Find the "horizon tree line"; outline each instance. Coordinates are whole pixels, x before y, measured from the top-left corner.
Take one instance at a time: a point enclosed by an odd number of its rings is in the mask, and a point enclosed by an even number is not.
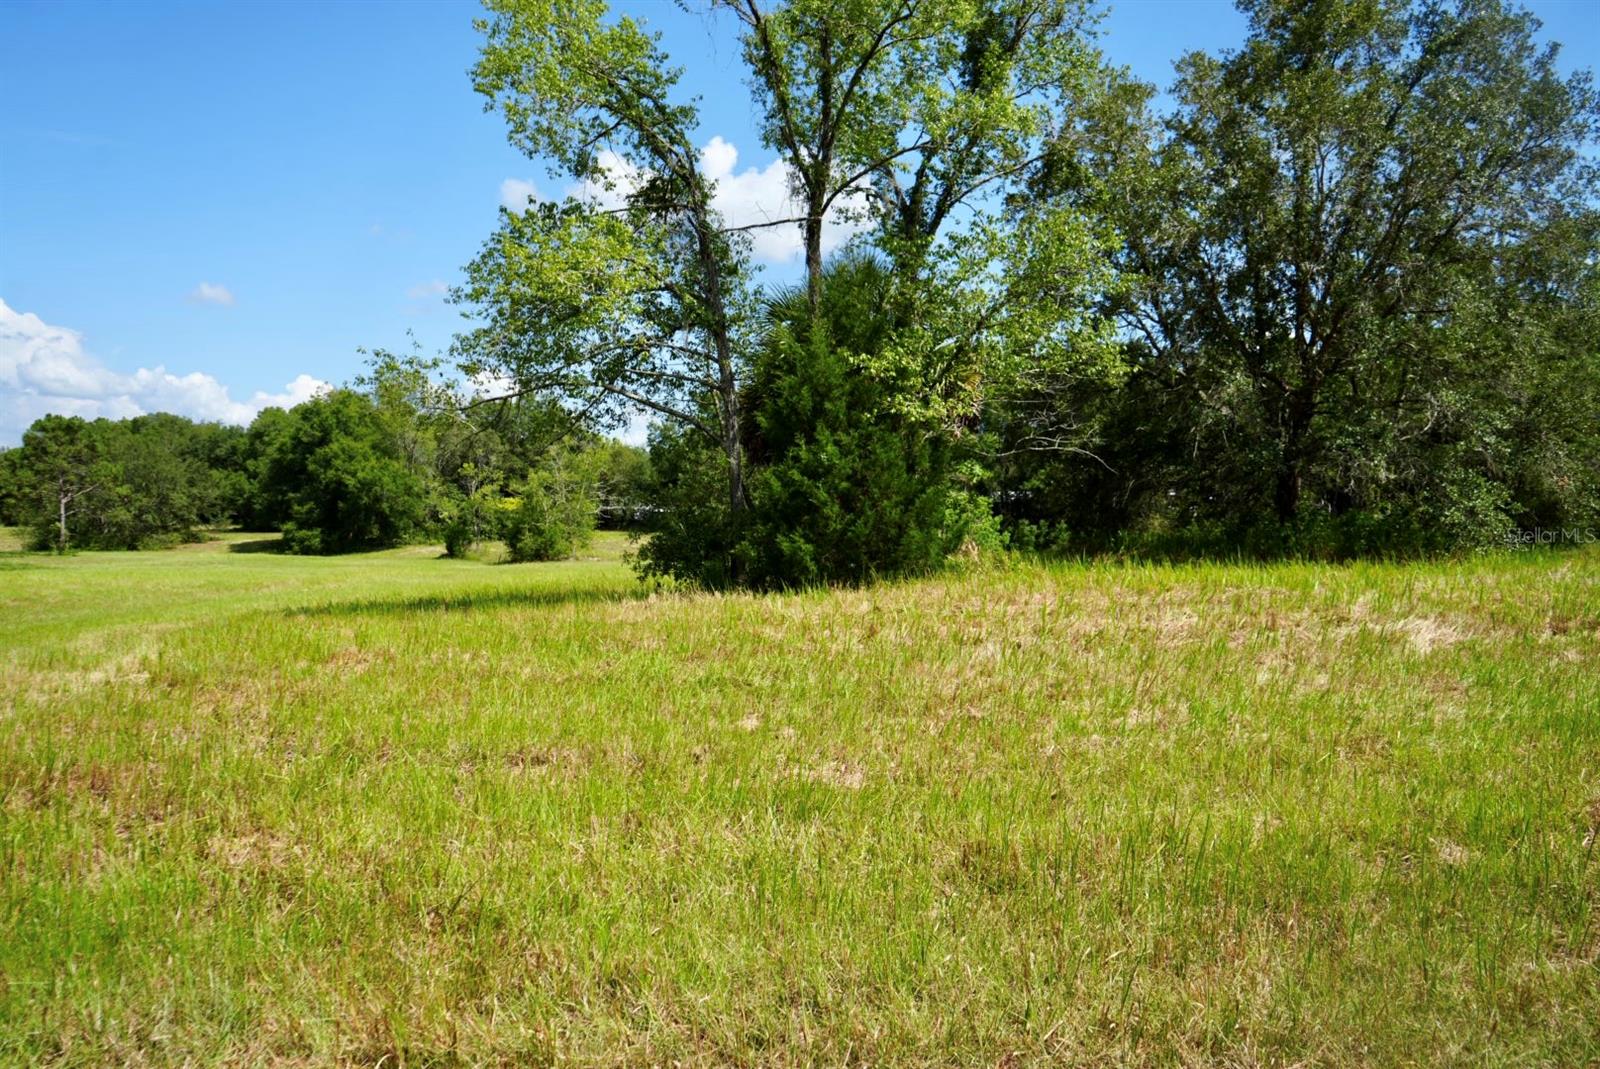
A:
[[[1168,104],[1096,50],[1093,5],[1074,0],[715,0],[708,8],[736,31],[762,139],[790,172],[795,215],[765,224],[799,230],[805,275],[792,290],[765,288],[749,257],[750,230],[721,218],[696,145],[700,116],[657,36],[599,0],[488,0],[473,83],[517,147],[574,185],[573,196],[505,210],[452,297],[473,319],[449,353],[456,377],[510,384],[469,411],[533,410],[599,435],[642,408],[655,418],[637,512],[652,532],[638,553],[641,570],[705,585],[770,588],[928,572],[966,545],[1044,550],[1338,556],[1440,552],[1498,543],[1515,527],[1593,526],[1600,515],[1600,236],[1594,151],[1600,105],[1589,71],[1563,78],[1531,15],[1501,0],[1240,0],[1249,28],[1239,48],[1180,59]],[[294,504],[273,518],[323,551],[404,537],[392,529]],[[402,433],[398,461],[379,450],[346,496],[429,510],[426,491],[376,474],[390,459],[417,467]],[[823,226],[842,215],[862,230],[842,251],[823,255]],[[439,366],[412,365],[412,407],[427,412],[426,390]]]

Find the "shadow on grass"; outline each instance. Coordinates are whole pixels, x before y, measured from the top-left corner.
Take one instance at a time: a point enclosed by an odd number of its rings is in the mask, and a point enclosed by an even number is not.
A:
[[[366,599],[284,609],[285,615],[299,617],[378,616],[434,612],[467,612],[511,608],[539,608],[569,605],[635,601],[645,599],[651,593],[645,588],[624,589],[596,587],[461,592],[388,599]]]
[[[284,541],[279,537],[270,537],[232,542],[228,547],[228,553],[262,553],[281,554],[285,553]]]

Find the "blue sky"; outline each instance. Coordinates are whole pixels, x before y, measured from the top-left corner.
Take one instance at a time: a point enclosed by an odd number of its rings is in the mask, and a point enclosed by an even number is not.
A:
[[[8,3],[0,13],[0,445],[15,443],[30,420],[48,410],[117,417],[162,407],[203,418],[243,420],[262,404],[298,401],[321,381],[342,383],[361,369],[360,347],[405,348],[408,330],[430,351],[442,349],[461,320],[440,297],[495,224],[497,206],[529,182],[544,195],[563,188],[506,144],[500,120],[483,112],[467,76],[477,45],[474,4],[462,2],[352,3]],[[731,198],[768,196],[782,179],[756,138],[735,42],[725,19],[685,13],[664,0],[621,5],[663,31],[668,49],[686,68],[684,88],[702,97],[704,141],[718,138]],[[1244,21],[1228,3],[1205,0],[1121,0],[1102,23],[1104,52],[1148,80],[1167,85],[1173,59],[1189,49],[1219,50],[1240,41]],[[1544,0],[1530,5],[1563,49],[1566,69],[1600,66],[1600,23],[1593,0]],[[777,240],[765,253],[779,276],[790,274]]]

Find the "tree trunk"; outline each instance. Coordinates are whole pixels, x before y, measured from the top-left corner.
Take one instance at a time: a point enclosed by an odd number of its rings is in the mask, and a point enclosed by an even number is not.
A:
[[[1306,442],[1315,409],[1314,387],[1302,385],[1290,396],[1285,417],[1286,424],[1274,490],[1274,508],[1278,520],[1283,523],[1292,523],[1298,514],[1302,494],[1303,472],[1306,450]]]
[[[822,252],[823,212],[820,202],[808,206],[806,219],[803,228],[807,282],[807,294],[809,308],[813,321],[819,316],[823,282],[823,256]]]
[[[717,232],[706,211],[711,200],[701,189],[701,210],[695,220],[698,254],[704,274],[706,305],[711,317],[707,325],[715,352],[717,367],[716,392],[722,431],[722,444],[728,463],[730,513],[736,518],[743,512],[745,501],[742,464],[743,450],[740,432],[739,391],[735,371],[734,355],[722,285]],[[730,579],[737,586],[742,579],[737,560],[729,560]]]
[[[1279,468],[1274,493],[1274,506],[1277,517],[1281,523],[1289,523],[1294,520],[1298,512],[1301,490],[1301,472],[1298,460],[1285,456]]]
[[[744,507],[744,497],[742,463],[742,444],[739,440],[738,426],[736,421],[729,421],[725,434],[725,449],[727,453],[729,465],[730,510],[737,515]]]
[[[67,507],[70,500],[70,495],[58,494],[58,551],[65,552],[68,546]]]

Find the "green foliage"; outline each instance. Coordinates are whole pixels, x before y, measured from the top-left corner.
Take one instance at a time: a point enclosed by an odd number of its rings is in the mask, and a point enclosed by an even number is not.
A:
[[[1128,332],[1130,376],[1124,386],[1070,398],[1082,449],[1019,465],[1030,521],[1051,510],[1103,543],[1171,532],[1220,530],[1227,545],[1322,554],[1425,552],[1495,543],[1511,523],[1591,515],[1598,487],[1594,324],[1595,170],[1583,155],[1600,122],[1600,104],[1587,75],[1561,78],[1552,52],[1534,43],[1532,17],[1494,1],[1453,5],[1259,1],[1243,4],[1252,24],[1245,47],[1219,58],[1195,53],[1181,63],[1174,113],[1158,122],[1145,111],[1148,92],[1114,84],[1100,110],[1063,135],[1040,177],[1042,195],[1078,202],[1109,219],[1124,235],[1118,264],[1133,285],[1109,298]]]
[[[24,484],[23,455],[19,448],[0,448],[0,526],[23,526],[26,522],[27,495]]]
[[[240,527],[247,530],[262,531],[275,529],[281,520],[275,513],[275,504],[268,494],[266,482],[268,459],[287,435],[294,422],[288,411],[276,406],[261,410],[246,430],[239,451],[239,477],[235,485],[233,516]]]
[[[162,413],[137,418],[105,428],[106,447],[119,476],[113,491],[117,502],[96,516],[95,544],[105,548],[137,548],[157,540],[170,542],[195,540],[197,526],[225,518],[224,487],[207,461],[204,446],[196,434],[196,425],[183,417]]]
[[[397,544],[413,534],[423,520],[424,486],[403,453],[378,407],[368,397],[348,390],[337,390],[297,406],[273,442],[266,458],[261,487],[267,517],[281,524],[286,549],[298,553],[335,553]]]
[[[922,573],[936,567],[960,542],[961,530],[947,528],[948,448],[938,437],[907,434],[889,418],[861,419],[858,403],[876,404],[869,380],[855,372],[844,356],[822,339],[802,347],[779,346],[778,357],[791,365],[774,384],[774,395],[757,416],[775,452],[773,461],[757,470],[750,480],[752,504],[739,549],[747,565],[747,581],[758,587],[786,587],[832,582],[859,583],[880,577]]]
[[[302,553],[334,553],[428,537],[442,538],[449,557],[468,557],[476,544],[506,537],[510,487],[534,482],[537,500],[562,499],[568,479],[555,470],[574,466],[579,456],[591,482],[605,475],[623,511],[637,501],[637,466],[642,453],[576,426],[572,414],[548,397],[492,398],[472,395],[438,374],[438,361],[380,351],[371,354],[368,371],[356,380],[360,390],[342,390],[290,410],[266,409],[235,444],[240,463],[238,515],[253,528],[282,528],[285,548]],[[565,518],[553,524],[537,518],[531,504],[516,532],[528,553],[571,552],[552,548],[575,540]],[[569,530],[541,548],[530,529]]]
[[[602,439],[587,446],[593,452],[600,503],[599,520],[601,526],[613,529],[629,529],[639,527],[645,518],[652,477],[650,455],[645,449],[612,439]]]
[[[516,505],[505,517],[505,537],[511,560],[519,562],[567,559],[587,545],[594,534],[599,506],[598,474],[594,456],[576,451],[557,451],[546,464],[532,472],[519,488]]]
[[[726,488],[725,457],[719,449],[689,428],[663,423],[652,428],[649,444],[650,478],[646,493],[648,503],[644,519],[649,536],[640,546],[635,557],[642,577],[671,578],[691,586],[717,591],[735,585],[739,574],[735,556],[741,532],[741,516],[730,509]]]
[[[241,434],[237,429],[204,424],[164,413],[119,421],[87,421],[74,417],[46,416],[30,427],[20,448],[5,462],[12,472],[15,518],[34,529],[34,544],[40,548],[128,549],[195,540],[199,527],[225,521],[237,474],[232,468]]]
[[[35,548],[53,548],[62,553],[75,544],[73,534],[76,518],[110,498],[115,478],[99,428],[78,417],[46,415],[31,425],[23,436],[20,462],[22,491],[28,503],[24,513],[33,529]]]
[[[864,582],[877,577],[924,573],[939,566],[965,539],[972,508],[956,506],[954,444],[934,425],[897,412],[884,381],[863,371],[861,362],[880,352],[896,328],[893,278],[882,262],[866,256],[835,261],[825,275],[819,317],[813,321],[798,290],[772,304],[770,333],[756,364],[749,405],[759,436],[748,453],[760,465],[751,479],[751,506],[737,550],[745,563],[747,581],[758,587]]]
[[[466,557],[474,546],[483,541],[502,537],[505,510],[500,505],[505,501],[500,480],[493,475],[480,473],[474,464],[468,463],[458,473],[471,489],[455,496],[448,507],[444,522],[445,554],[456,559]]]
[[[779,588],[927,572],[966,548],[1341,557],[1455,552],[1501,543],[1514,529],[1600,526],[1600,168],[1593,163],[1600,101],[1588,74],[1562,78],[1531,17],[1500,1],[1243,0],[1250,33],[1238,50],[1183,59],[1168,115],[1153,112],[1154,91],[1100,61],[1078,0],[955,0],[945,5],[849,0],[723,0],[736,22],[763,138],[791,171],[802,239],[806,286],[764,304],[749,267],[749,235],[722,218],[697,140],[699,117],[657,35],[598,0],[489,0],[473,85],[504,119],[512,145],[553,165],[574,195],[505,211],[454,296],[476,319],[451,351],[461,381],[440,378],[440,360],[375,352],[354,393],[261,414],[246,432],[159,415],[111,423],[48,417],[0,459],[0,519],[28,524],[38,545],[124,548],[191,538],[205,525],[281,526],[290,549],[319,553],[442,536],[452,557],[502,536],[523,559],[568,556],[594,524],[651,530],[637,557],[642,572],[711,587]],[[649,455],[600,436],[643,411],[657,417]],[[824,263],[823,225],[844,216],[864,224],[850,248]]]
[[[597,424],[615,426],[640,407],[695,431],[724,451],[724,497],[733,511],[743,507],[738,338],[748,297],[743,237],[727,234],[713,205],[713,185],[701,165],[696,104],[674,100],[679,75],[654,37],[630,16],[612,18],[603,0],[489,0],[484,46],[473,72],[475,87],[505,119],[512,144],[576,183],[579,192],[561,201],[502,211],[500,225],[471,264],[456,299],[471,308],[478,325],[456,340],[455,352],[464,375],[511,381],[517,392],[557,399]]]
[[[958,464],[958,450],[933,419],[895,409],[893,386],[864,367],[896,332],[894,279],[884,263],[868,255],[836,259],[825,274],[818,319],[813,320],[806,289],[791,290],[769,304],[767,330],[742,402],[750,431],[745,451],[751,465],[748,506],[735,514],[713,494],[715,457],[691,438],[664,428],[652,438],[651,461],[655,474],[649,540],[638,553],[644,571],[715,589],[739,583],[766,590],[836,582],[857,584],[881,577],[920,574],[940,567],[973,531],[986,531],[987,502],[966,492],[973,473]]]
[[[1114,336],[1092,308],[1096,286],[1107,285],[1109,232],[1072,205],[1019,197],[1029,166],[1099,66],[1084,34],[1086,6],[1073,0],[925,5],[834,0],[722,3],[739,21],[766,140],[789,165],[801,208],[797,218],[807,261],[806,316],[816,318],[825,299],[822,234],[829,214],[871,221],[870,238],[894,266],[896,306],[870,347],[835,346],[822,326],[791,324],[789,343],[760,339],[742,253],[749,239],[718,216],[693,138],[695,108],[672,100],[678,78],[656,38],[598,1],[492,0],[474,85],[505,118],[512,144],[579,182],[585,194],[505,212],[457,295],[479,321],[455,346],[464,373],[508,379],[521,391],[541,391],[605,421],[642,406],[672,425],[661,438],[652,546],[640,556],[646,569],[717,584],[785,585],[924,571],[960,533],[934,517],[957,515],[944,507],[950,458],[981,418],[983,404],[1028,382],[1103,375],[1115,362]],[[677,430],[696,433],[722,454],[723,505],[707,494],[707,451],[686,442]],[[867,483],[882,497],[879,519],[849,514],[848,499]],[[825,423],[786,441],[783,423],[811,418]],[[790,413],[758,409],[779,388]]]

